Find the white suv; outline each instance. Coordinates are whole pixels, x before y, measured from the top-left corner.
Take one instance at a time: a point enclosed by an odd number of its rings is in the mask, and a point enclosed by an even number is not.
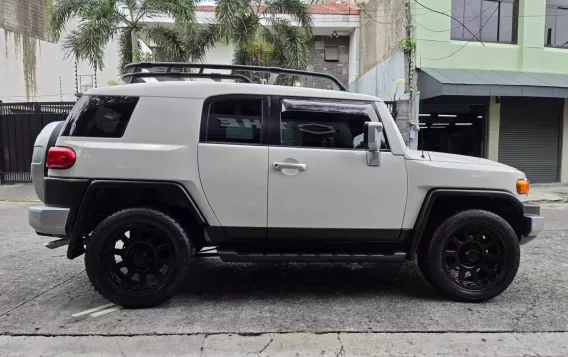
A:
[[[65,122],[51,124],[42,131],[35,144],[32,171],[36,192],[44,204],[29,209],[29,223],[40,235],[60,237],[68,247],[67,257],[73,259],[85,253],[86,272],[97,291],[114,303],[130,307],[152,306],[168,299],[188,277],[192,260],[206,247],[214,247],[221,260],[229,262],[400,262],[417,258],[420,269],[428,282],[454,299],[480,302],[502,293],[514,279],[521,259],[519,245],[531,240],[544,228],[539,206],[524,203],[530,186],[523,172],[493,161],[441,153],[413,151],[406,146],[388,109],[380,98],[347,92],[285,86],[221,82],[226,78],[249,82],[241,75],[208,75],[217,82],[192,81],[160,81],[165,77],[206,77],[203,73],[151,71],[147,67],[159,64],[137,64],[129,67],[131,83],[154,77],[154,83],[133,84],[95,89],[80,98]],[[293,75],[310,75],[334,79],[326,75],[294,71]],[[282,74],[276,69],[263,69],[272,73]]]

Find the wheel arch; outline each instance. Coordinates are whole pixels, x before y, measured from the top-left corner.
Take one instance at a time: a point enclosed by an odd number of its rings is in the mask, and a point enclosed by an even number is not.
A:
[[[122,209],[130,207],[150,207],[164,212],[176,219],[184,229],[196,239],[205,240],[202,228],[207,227],[208,223],[195,201],[184,187],[178,183],[171,182],[138,181],[116,180],[93,180],[89,184],[78,206],[72,208],[66,225],[66,231],[69,236],[69,244],[66,257],[73,259],[84,253],[83,239],[93,230],[95,226],[107,216]]]
[[[413,261],[422,241],[429,228],[434,226],[444,218],[463,210],[468,209],[483,209],[495,213],[507,221],[520,238],[523,228],[523,204],[512,194],[506,191],[490,190],[464,189],[432,189],[426,195],[413,229],[413,236],[411,240],[412,244],[408,253],[407,259]]]

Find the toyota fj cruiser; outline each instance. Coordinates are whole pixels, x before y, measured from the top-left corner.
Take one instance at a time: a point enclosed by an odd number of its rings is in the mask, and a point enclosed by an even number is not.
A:
[[[340,82],[330,75],[272,68],[149,63],[128,65],[124,80],[130,84],[91,90],[79,99],[65,122],[48,124],[37,138],[33,151],[32,174],[35,189],[43,204],[29,209],[29,223],[39,235],[61,238],[52,245],[68,244],[67,256],[71,260],[85,253],[86,273],[97,291],[110,301],[128,307],[148,307],[169,299],[189,276],[192,259],[213,248],[224,262],[399,262],[416,259],[426,280],[451,298],[464,301],[481,301],[497,296],[512,283],[520,263],[520,247],[543,230],[544,222],[538,206],[525,203],[530,185],[523,172],[493,161],[441,153],[413,151],[406,146],[391,114],[380,98],[346,92]],[[280,78],[288,79],[307,75],[333,81],[339,91],[276,85]],[[243,71],[261,71],[270,85],[253,84]],[[204,73],[205,67],[233,72]]]

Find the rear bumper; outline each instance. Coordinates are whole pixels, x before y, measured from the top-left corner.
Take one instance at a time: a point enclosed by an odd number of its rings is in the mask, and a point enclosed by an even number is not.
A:
[[[28,214],[29,225],[39,234],[46,235],[51,235],[60,237],[62,236],[66,236],[66,225],[70,210],[69,208],[41,205],[29,207]]]
[[[544,230],[544,217],[540,216],[540,206],[533,204],[528,204],[526,202],[523,206],[524,215],[523,216],[523,230],[520,243],[525,244],[533,240],[538,234]]]

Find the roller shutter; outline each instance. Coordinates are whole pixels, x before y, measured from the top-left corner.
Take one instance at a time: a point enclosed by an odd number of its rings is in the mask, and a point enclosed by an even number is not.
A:
[[[523,171],[531,182],[538,183],[559,182],[559,165],[561,126],[564,100],[549,98],[504,98],[501,107],[501,115],[499,139],[499,161]]]

